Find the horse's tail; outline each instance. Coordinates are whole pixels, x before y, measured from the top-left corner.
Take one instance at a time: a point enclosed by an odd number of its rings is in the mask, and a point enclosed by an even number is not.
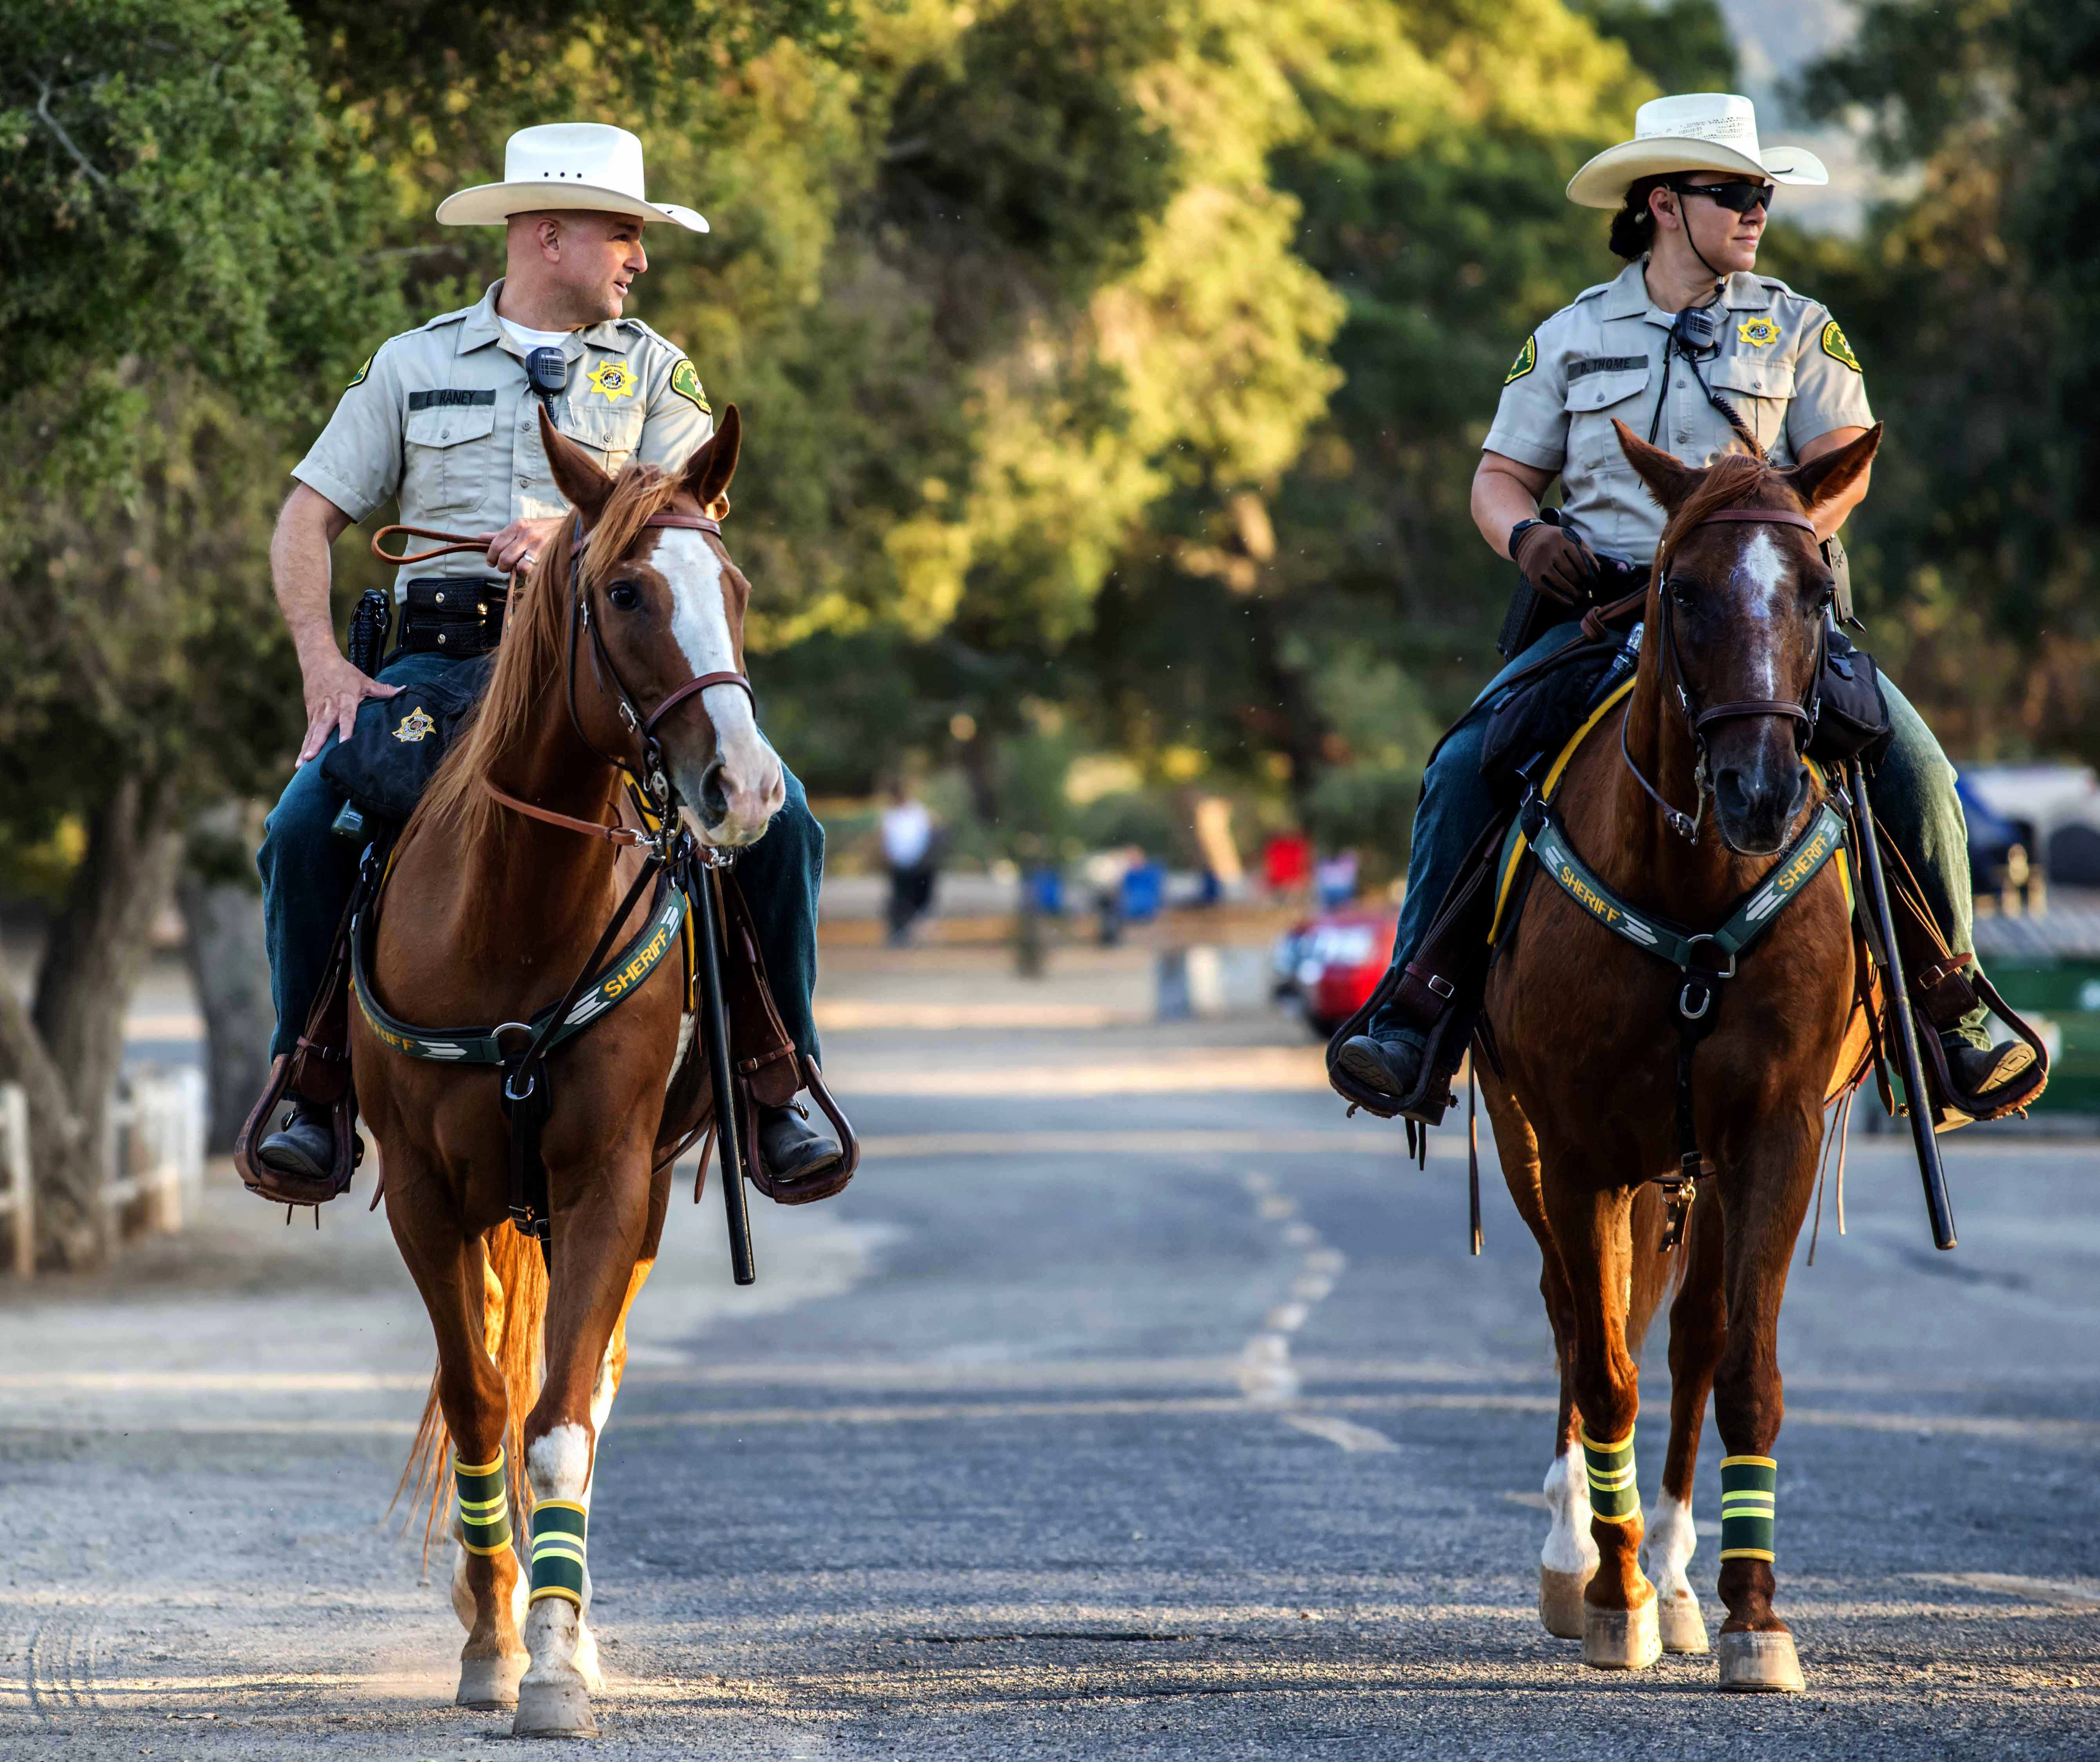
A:
[[[506,1455],[512,1500],[522,1516],[530,1513],[531,1493],[523,1470],[524,1420],[537,1396],[544,1371],[544,1320],[548,1294],[546,1269],[536,1243],[505,1225],[484,1236],[484,1323],[487,1349],[505,1381],[508,1414]],[[430,1391],[388,1514],[408,1495],[408,1525],[420,1504],[426,1507],[422,1556],[424,1570],[446,1505],[448,1434],[439,1403],[435,1370]]]

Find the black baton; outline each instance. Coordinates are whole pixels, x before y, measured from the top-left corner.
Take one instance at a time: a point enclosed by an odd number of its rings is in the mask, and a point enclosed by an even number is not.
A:
[[[743,1184],[744,1174],[739,1113],[735,1103],[718,945],[720,914],[716,896],[717,876],[712,870],[702,869],[692,904],[699,918],[704,1016],[702,1026],[707,1037],[714,1099],[716,1136],[720,1149],[726,1219],[735,1282],[739,1285],[752,1285],[756,1277]]]
[[[1901,1071],[1932,1232],[1938,1249],[1949,1251],[1956,1246],[1957,1237],[1922,1068],[1915,1024],[1886,885],[1877,837],[1861,763],[1855,759],[1851,765],[1851,781],[1857,809],[1862,875],[1884,949],[1884,977],[1891,993],[1890,1016],[1895,1029]]]

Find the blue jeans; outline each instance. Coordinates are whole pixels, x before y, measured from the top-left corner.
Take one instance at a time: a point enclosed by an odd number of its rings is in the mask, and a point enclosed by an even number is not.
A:
[[[1922,719],[1885,674],[1882,681],[1894,729],[1894,741],[1869,786],[1877,817],[1912,870],[1953,952],[1973,954],[1973,918],[1965,820],[1955,787],[1956,772]],[[1413,958],[1471,844],[1495,817],[1495,805],[1480,765],[1487,723],[1502,683],[1513,672],[1576,639],[1580,626],[1570,622],[1550,630],[1497,674],[1446,737],[1428,768],[1415,818],[1406,885],[1391,963],[1396,969]],[[1368,1024],[1372,1034],[1423,1046],[1424,1037],[1383,1008]],[[1984,1013],[1980,1008],[1963,1026],[1979,1028]]]
[[[271,1056],[293,1052],[323,981],[335,932],[355,883],[360,848],[330,830],[345,799],[326,782],[317,757],[296,772],[267,820],[258,861],[262,884],[267,947],[277,1019]],[[815,1063],[821,1056],[811,1007],[816,971],[817,901],[823,867],[824,832],[810,813],[801,783],[783,766],[787,798],[761,840],[740,854],[737,866],[777,1004],[797,1049]],[[428,682],[459,663],[451,657],[425,654],[406,656],[381,671],[379,679],[395,686]]]

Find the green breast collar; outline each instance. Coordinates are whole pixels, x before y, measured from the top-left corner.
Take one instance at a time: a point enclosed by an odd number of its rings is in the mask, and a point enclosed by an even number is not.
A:
[[[500,1067],[505,1063],[504,1037],[525,1033],[520,1046],[536,1037],[558,1006],[549,1006],[526,1023],[451,1029],[421,1028],[391,1015],[377,1002],[369,975],[368,942],[376,928],[377,896],[371,907],[360,913],[351,930],[351,985],[360,1009],[375,1034],[392,1050],[411,1057],[459,1065]],[[638,932],[611,958],[546,1041],[545,1051],[560,1046],[633,993],[677,947],[688,909],[688,899],[664,872],[660,872],[651,917]]]
[[[1824,800],[1802,832],[1780,857],[1764,879],[1740,901],[1718,930],[1697,933],[1630,905],[1601,880],[1577,853],[1551,807],[1535,799],[1526,806],[1524,830],[1532,855],[1577,905],[1605,928],[1692,976],[1731,977],[1737,958],[1776,921],[1781,910],[1844,846],[1845,819],[1829,800]],[[1714,954],[1725,958],[1725,967],[1714,960]]]

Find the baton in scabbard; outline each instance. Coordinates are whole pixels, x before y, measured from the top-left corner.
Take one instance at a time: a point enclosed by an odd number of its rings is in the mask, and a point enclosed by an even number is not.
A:
[[[1884,979],[1890,996],[1889,1019],[1894,1024],[1908,1116],[1919,1162],[1931,1231],[1938,1249],[1948,1251],[1956,1246],[1957,1237],[1922,1068],[1915,1020],[1888,896],[1875,824],[1861,764],[1855,759],[1850,766],[1850,779],[1856,809],[1861,877],[1882,946]]]
[[[721,968],[720,927],[723,916],[718,902],[717,872],[702,868],[691,905],[698,917],[704,1030],[707,1037],[717,1142],[720,1148],[726,1213],[734,1279],[738,1286],[754,1284],[756,1276],[744,1188],[745,1148],[741,1138],[741,1110],[736,1106]]]

